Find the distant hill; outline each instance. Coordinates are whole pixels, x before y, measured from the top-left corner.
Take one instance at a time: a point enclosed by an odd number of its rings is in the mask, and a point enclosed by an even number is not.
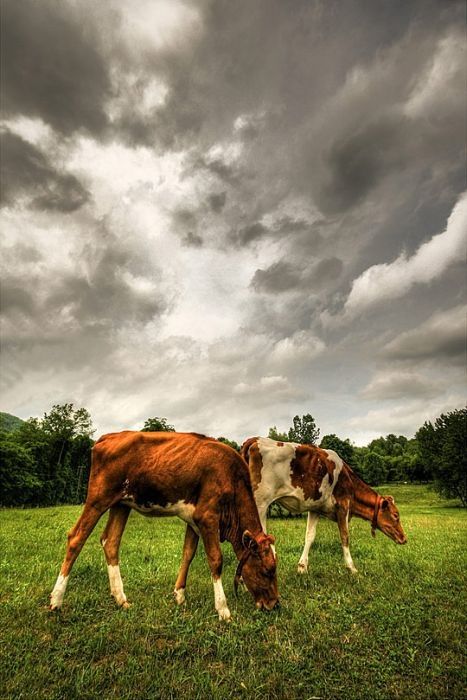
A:
[[[17,417],[5,412],[0,412],[0,429],[9,432],[17,431],[24,422],[23,420]]]

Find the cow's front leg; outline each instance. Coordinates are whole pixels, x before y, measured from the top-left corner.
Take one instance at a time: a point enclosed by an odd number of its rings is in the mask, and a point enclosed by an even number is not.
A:
[[[348,568],[352,574],[356,574],[357,570],[354,564],[350,553],[349,544],[349,532],[348,528],[349,516],[349,505],[347,504],[342,506],[338,506],[336,514],[342,546],[345,565]]]
[[[310,548],[314,541],[316,534],[316,529],[319,516],[317,513],[311,512],[309,511],[308,513],[304,548],[298,564],[298,573],[303,574],[308,571],[308,556]]]
[[[211,522],[205,522],[198,525],[203,541],[213,583],[215,608],[218,613],[220,620],[230,621],[231,617],[221,579],[222,569],[222,553],[219,538],[219,523]]]
[[[174,591],[174,597],[177,604],[181,605],[185,603],[185,594],[186,582],[189,568],[196,552],[199,540],[199,536],[195,532],[190,525],[187,525],[183,547],[182,560],[176,581]]]

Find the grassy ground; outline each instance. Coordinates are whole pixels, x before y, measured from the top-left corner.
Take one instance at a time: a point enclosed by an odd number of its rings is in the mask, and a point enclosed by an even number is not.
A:
[[[462,671],[463,654],[462,639],[465,616],[465,540],[467,512],[435,497],[426,487],[402,486],[380,490],[395,495],[410,542],[404,547],[397,546],[380,533],[372,541],[369,524],[354,519],[351,529],[353,559],[360,573],[354,578],[344,570],[336,525],[321,521],[310,559],[310,573],[303,578],[295,573],[305,531],[305,519],[270,520],[270,529],[277,538],[282,606],[279,612],[265,613],[255,611],[249,594],[242,592],[237,602],[231,589],[236,564],[230,545],[225,545],[224,585],[234,619],[230,625],[218,621],[213,604],[212,589],[202,547],[191,567],[186,608],[176,608],[171,595],[183,539],[183,524],[175,519],[149,520],[132,513],[122,544],[122,574],[132,609],[118,610],[109,594],[106,569],[97,537],[105,524],[100,522],[78,559],[71,577],[61,616],[47,614],[48,595],[54,583],[64,551],[65,533],[81,511],[76,507],[0,511],[0,591],[2,607],[0,677],[0,698],[184,698],[269,698],[306,699],[466,698],[466,681]]]

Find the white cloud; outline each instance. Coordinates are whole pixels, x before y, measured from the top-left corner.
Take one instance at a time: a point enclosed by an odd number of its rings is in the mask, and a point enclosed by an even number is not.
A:
[[[119,0],[114,4],[121,13],[121,35],[127,46],[127,50],[139,56],[146,51],[157,51],[175,48],[181,42],[186,41],[189,36],[199,34],[202,29],[202,22],[199,10],[190,4],[174,0],[138,0],[138,4],[129,3],[124,0]]]
[[[273,348],[267,359],[268,366],[288,371],[296,371],[310,365],[311,361],[318,355],[324,351],[325,347],[324,342],[309,330],[301,330],[288,337],[283,338],[276,343]]]
[[[441,413],[461,408],[465,405],[465,397],[458,394],[452,394],[434,401],[428,402],[424,399],[418,399],[397,404],[389,408],[379,408],[370,410],[366,414],[352,417],[348,423],[352,430],[352,438],[359,444],[366,444],[373,439],[390,433],[401,434],[410,437],[427,421],[434,421]]]
[[[450,34],[439,41],[432,62],[427,67],[426,71],[422,72],[407,102],[404,106],[404,111],[409,117],[427,119],[431,118],[442,119],[451,115],[453,107],[463,104],[459,98],[465,88],[465,62],[466,56],[465,37],[460,32]]]
[[[148,77],[143,73],[134,72],[122,73],[118,71],[114,71],[112,78],[114,97],[106,104],[106,109],[111,122],[117,122],[130,114],[133,119],[140,118],[144,120],[153,117],[154,112],[163,106],[169,93],[169,88],[160,78],[152,76]]]
[[[24,140],[42,149],[46,146],[47,150],[54,141],[54,134],[53,129],[40,118],[33,118],[20,115],[10,119],[1,120],[1,126],[7,129]]]
[[[352,287],[344,307],[344,319],[350,320],[367,309],[377,304],[402,297],[416,284],[426,284],[439,277],[454,262],[464,259],[467,227],[467,193],[463,193],[454,207],[449,217],[445,231],[436,235],[429,241],[420,246],[410,258],[404,252],[395,261],[372,266],[353,281]]]
[[[439,395],[441,391],[440,383],[413,371],[404,371],[391,369],[381,371],[377,373],[360,393],[361,397],[367,399],[386,400],[390,399],[423,397],[427,398]]]

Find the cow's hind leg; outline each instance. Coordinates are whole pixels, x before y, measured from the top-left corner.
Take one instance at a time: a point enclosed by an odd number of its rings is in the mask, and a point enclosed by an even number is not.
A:
[[[189,524],[186,528],[182,557],[182,560],[176,581],[174,591],[174,596],[175,600],[178,605],[185,603],[185,594],[186,582],[189,568],[196,552],[199,540],[199,536]]]
[[[316,534],[316,529],[319,516],[317,513],[312,512],[308,512],[306,531],[305,543],[303,551],[298,564],[298,573],[303,574],[308,571],[308,556],[310,548],[314,541]]]
[[[123,585],[120,572],[119,563],[119,549],[122,535],[130,513],[130,507],[118,504],[111,507],[107,524],[105,529],[100,539],[105,554],[108,570],[111,594],[115,599],[118,605],[125,608],[130,607],[123,589]]]
[[[99,509],[86,503],[80,517],[73,528],[68,532],[68,540],[66,554],[61,569],[50,598],[50,610],[58,610],[62,605],[64,596],[68,581],[69,575],[74,563],[87,539],[100,518],[107,508]]]
[[[345,565],[352,574],[356,574],[357,570],[354,564],[350,553],[349,544],[349,531],[348,527],[349,515],[349,509],[348,504],[344,506],[339,506],[336,512],[343,553]]]

